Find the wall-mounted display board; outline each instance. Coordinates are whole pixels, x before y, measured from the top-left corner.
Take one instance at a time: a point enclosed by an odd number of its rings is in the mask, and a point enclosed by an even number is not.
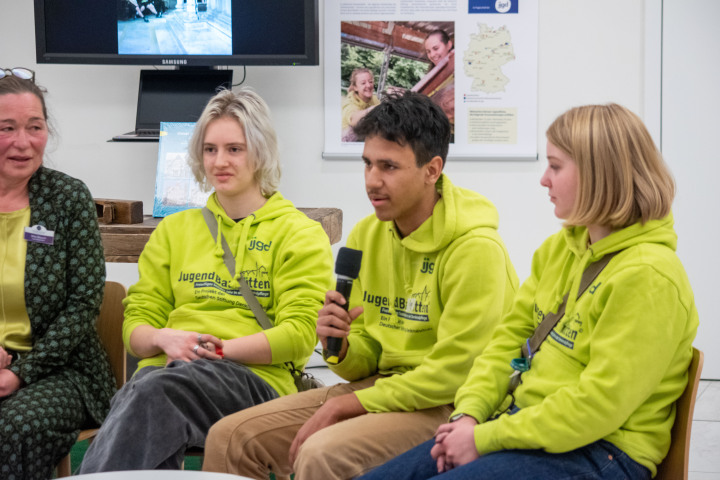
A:
[[[324,159],[358,158],[363,146],[353,134],[352,126],[388,92],[400,90],[413,90],[427,95],[445,111],[453,126],[453,135],[449,156],[455,159],[480,160],[537,160],[537,86],[538,8],[536,0],[445,0],[432,2],[408,0],[339,0],[326,3],[324,24],[325,130]]]

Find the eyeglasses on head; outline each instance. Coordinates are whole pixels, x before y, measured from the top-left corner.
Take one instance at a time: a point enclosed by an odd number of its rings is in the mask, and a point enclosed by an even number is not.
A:
[[[35,75],[34,71],[26,68],[18,67],[13,68],[0,68],[0,79],[11,76],[11,75],[24,80],[29,80],[34,82]]]

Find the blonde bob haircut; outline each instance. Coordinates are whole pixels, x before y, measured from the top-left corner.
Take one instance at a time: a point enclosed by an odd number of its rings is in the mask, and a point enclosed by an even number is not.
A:
[[[244,130],[248,151],[248,157],[254,172],[254,178],[259,186],[263,196],[268,197],[275,193],[280,180],[281,173],[276,133],[271,122],[269,108],[264,100],[251,89],[244,88],[235,93],[229,90],[222,90],[209,100],[196,125],[189,143],[189,164],[196,179],[204,191],[210,191],[213,187],[208,181],[204,166],[203,155],[204,140],[208,125],[213,121],[220,118],[234,118]]]
[[[649,133],[639,117],[626,108],[616,104],[578,106],[559,116],[550,126],[546,133],[548,141],[571,157],[575,161],[578,172],[578,191],[573,209],[564,225],[602,225],[614,228],[623,228],[638,222],[645,222],[667,216],[670,212],[675,192],[674,181]]]
[[[349,81],[348,92],[357,92],[357,86],[358,77],[362,74],[370,74],[374,86],[374,76],[371,70],[367,68],[355,68],[351,73],[350,79]]]

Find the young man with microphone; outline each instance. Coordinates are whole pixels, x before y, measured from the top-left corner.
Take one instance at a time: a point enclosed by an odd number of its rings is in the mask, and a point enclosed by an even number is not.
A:
[[[344,479],[359,475],[432,437],[437,427],[448,420],[456,390],[463,383],[475,357],[479,355],[505,312],[509,309],[519,282],[498,231],[497,209],[482,195],[456,186],[442,173],[449,146],[450,124],[443,111],[424,95],[409,93],[388,96],[356,125],[356,133],[364,140],[365,186],[375,213],[360,221],[348,236],[347,247],[362,252],[362,264],[347,305],[342,293],[330,290],[318,315],[317,334],[326,350],[329,338],[341,338],[340,351],[329,354],[330,369],[349,382],[283,397],[223,418],[211,428],[206,444],[203,469],[266,479],[271,471],[280,479],[295,472],[295,480]]]

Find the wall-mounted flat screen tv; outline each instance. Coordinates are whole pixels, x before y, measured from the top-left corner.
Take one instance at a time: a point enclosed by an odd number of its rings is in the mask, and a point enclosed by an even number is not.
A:
[[[318,65],[318,0],[34,0],[37,63],[86,64],[173,65],[184,66],[277,65]]]

